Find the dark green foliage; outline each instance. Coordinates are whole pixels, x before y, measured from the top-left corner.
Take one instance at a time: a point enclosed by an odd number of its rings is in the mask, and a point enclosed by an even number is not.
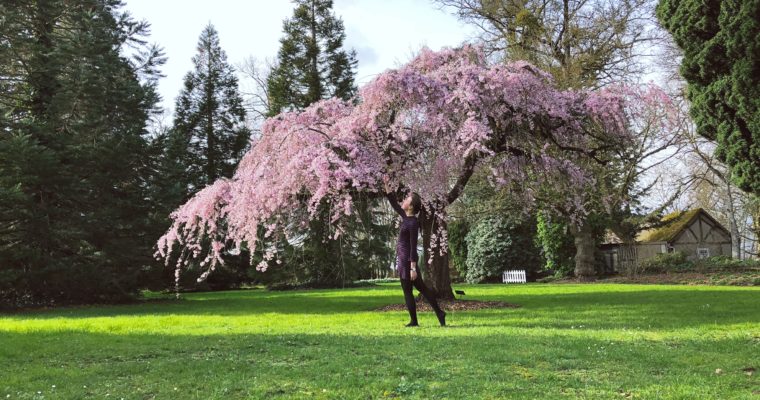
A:
[[[469,231],[469,224],[464,220],[452,220],[447,226],[448,234],[448,244],[450,256],[455,268],[460,274],[465,275],[467,270],[466,262],[468,254],[466,237]]]
[[[342,49],[345,36],[343,22],[332,13],[332,0],[296,0],[293,16],[282,24],[284,33],[276,64],[267,79],[267,88],[269,108],[266,115],[274,116],[282,112],[302,110],[317,101],[334,97],[350,100],[356,92],[354,80],[356,60],[355,52]],[[386,243],[393,231],[382,221],[377,211],[378,199],[359,199],[356,204],[356,217],[347,224],[346,231],[338,240],[331,239],[335,229],[329,223],[329,204],[323,203],[318,206],[318,217],[309,222],[308,231],[303,234],[299,243],[285,254],[284,265],[279,265],[265,272],[282,278],[260,278],[270,281],[272,286],[295,287],[329,287],[340,286],[359,278],[376,277],[380,271],[386,271],[392,257]]]
[[[122,3],[117,0],[88,0],[72,2],[50,0],[41,2],[5,1],[0,6],[0,38],[0,78],[0,199],[0,272],[0,300],[6,306],[125,300],[137,294],[139,272],[151,262],[153,237],[149,237],[151,219],[146,217],[150,208],[146,176],[149,163],[145,125],[158,100],[155,88],[158,67],[165,61],[161,50],[144,42],[149,25],[135,21],[121,11]]]
[[[464,274],[467,282],[474,283],[489,280],[499,280],[503,271],[510,269],[523,269],[532,277],[540,267],[541,262],[539,252],[532,239],[535,233],[535,221],[530,220],[516,223],[505,217],[488,217],[476,223],[466,236],[467,250],[466,270]]]
[[[760,261],[749,259],[744,260],[734,259],[728,256],[716,256],[700,260],[689,260],[683,252],[677,251],[672,253],[662,253],[641,262],[640,267],[644,273],[696,272],[710,272],[731,271],[735,272],[746,271],[756,271],[760,270]]]
[[[280,40],[281,46],[278,54],[277,65],[272,71],[267,81],[270,108],[267,115],[273,116],[283,111],[300,110],[319,100],[335,97],[349,99],[355,94],[354,71],[357,63],[355,52],[342,49],[345,36],[343,22],[332,13],[333,0],[295,0],[296,7],[292,18],[285,21],[283,25],[284,37]]]
[[[760,259],[736,259],[729,256],[715,256],[711,257],[706,260],[699,261],[709,264],[713,269],[739,270],[760,270]]]
[[[212,183],[221,177],[231,177],[239,161],[248,149],[251,133],[245,125],[245,111],[234,70],[227,62],[226,54],[220,45],[218,34],[213,25],[208,25],[201,34],[197,47],[198,53],[193,57],[194,69],[185,75],[184,86],[176,101],[174,123],[166,154],[176,157],[176,161],[184,168],[186,182],[191,193],[195,192]]]
[[[760,39],[760,0],[662,0],[657,8],[657,16],[684,53],[680,72],[688,83],[687,95],[691,103],[691,113],[699,134],[717,142],[716,155],[731,167],[733,180],[744,191],[760,195]]]
[[[359,196],[355,203],[355,213],[347,225],[348,229],[340,239],[340,254],[342,266],[342,283],[364,278],[385,278],[390,270],[390,264],[395,255],[394,249],[388,246],[389,241],[395,238],[396,229],[387,219],[386,215],[377,205],[379,201],[365,196]]]
[[[640,263],[640,268],[646,273],[651,273],[672,272],[689,270],[693,268],[693,263],[687,260],[685,254],[679,251],[678,252],[658,254],[651,258],[645,260]]]
[[[356,208],[351,220],[347,223],[348,229],[336,241],[328,237],[334,233],[333,228],[326,224],[327,216],[310,222],[308,230],[301,232],[299,242],[292,246],[282,246],[284,257],[281,264],[268,269],[264,276],[255,278],[257,282],[266,283],[271,287],[294,288],[312,287],[317,288],[346,286],[355,280],[372,277],[386,277],[394,254],[387,241],[394,235],[395,228],[384,220],[384,213],[378,208],[372,206],[377,200],[359,196],[355,202]],[[330,210],[323,203],[322,210]]]
[[[574,269],[574,262],[573,258],[576,250],[573,241],[573,237],[568,232],[566,224],[549,218],[540,212],[537,216],[537,227],[535,239],[536,244],[541,250],[544,261],[544,268],[548,270],[554,271],[556,276],[571,276]]]

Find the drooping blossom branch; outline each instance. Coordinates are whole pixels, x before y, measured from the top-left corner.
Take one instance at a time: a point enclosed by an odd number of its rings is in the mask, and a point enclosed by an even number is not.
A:
[[[263,261],[256,268],[263,271],[276,256],[276,246],[263,244],[279,235],[291,235],[294,227],[305,228],[321,201],[328,205],[335,238],[343,232],[357,194],[380,196],[385,178],[395,186],[420,193],[428,216],[445,219],[445,207],[458,198],[476,167],[490,163],[495,185],[518,182],[529,188],[553,179],[570,188],[588,187],[593,181],[575,161],[578,157],[597,158],[600,150],[610,146],[625,146],[630,140],[626,110],[627,98],[624,90],[613,88],[590,92],[557,90],[550,76],[525,62],[489,66],[480,48],[471,46],[434,52],[426,49],[404,67],[386,71],[362,88],[352,102],[335,99],[321,101],[300,112],[283,113],[264,122],[260,136],[241,161],[232,179],[222,179],[202,190],[172,214],[173,224],[159,240],[156,254],[169,263],[174,245],[183,248],[176,261],[177,275],[189,257],[201,258],[204,240],[209,242],[202,265],[209,265],[201,280],[217,266],[224,251],[238,252],[244,242],[251,249],[258,245],[265,249]],[[564,202],[575,217],[583,218],[583,190],[571,190]],[[445,251],[445,231],[436,232],[438,247]]]

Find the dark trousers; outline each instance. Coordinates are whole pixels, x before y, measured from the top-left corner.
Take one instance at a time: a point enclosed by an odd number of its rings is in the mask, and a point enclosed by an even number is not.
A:
[[[424,297],[431,306],[437,315],[441,314],[441,310],[435,297],[430,289],[426,287],[419,273],[418,272],[416,280],[406,279],[400,279],[405,299],[406,306],[410,315],[411,322],[415,324],[417,323],[416,306],[412,287],[415,287]]]

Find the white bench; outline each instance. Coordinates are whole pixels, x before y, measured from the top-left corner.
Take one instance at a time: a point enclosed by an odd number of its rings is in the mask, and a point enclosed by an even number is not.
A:
[[[503,272],[503,283],[527,283],[526,274],[526,270],[509,270]]]

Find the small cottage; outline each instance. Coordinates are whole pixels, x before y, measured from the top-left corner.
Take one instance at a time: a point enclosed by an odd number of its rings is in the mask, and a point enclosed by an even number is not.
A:
[[[611,232],[607,232],[603,243],[599,248],[604,255],[605,263],[609,271],[621,272],[632,263],[637,263],[661,253],[683,252],[689,260],[696,260],[718,255],[724,255],[731,256],[731,240],[730,233],[718,222],[703,209],[699,208],[690,210],[677,212],[666,215],[661,221],[666,224],[658,228],[643,230],[638,234],[634,245],[624,245],[620,239]]]

